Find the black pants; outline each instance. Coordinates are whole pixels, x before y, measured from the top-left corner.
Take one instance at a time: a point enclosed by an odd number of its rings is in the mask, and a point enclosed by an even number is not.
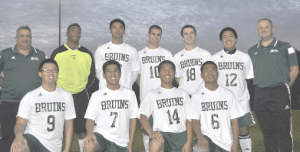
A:
[[[18,111],[19,103],[20,102],[15,103],[11,102],[6,102],[2,101],[1,104],[0,108],[1,130],[2,138],[0,141],[0,152],[9,152],[10,150],[11,145],[15,137],[14,131],[14,127],[16,123],[16,116]]]
[[[259,123],[263,133],[264,137],[265,148],[266,152],[278,152],[278,145],[281,152],[292,152],[293,149],[292,130],[291,111],[290,92],[289,86],[286,84],[285,84],[272,88],[255,88],[255,112]]]
[[[86,131],[85,125],[86,121],[86,119],[84,117],[89,101],[89,97],[88,93],[86,89],[84,89],[84,90],[76,94],[73,94],[74,104],[76,113],[76,117],[73,121],[74,127],[74,132],[78,134],[85,133]]]

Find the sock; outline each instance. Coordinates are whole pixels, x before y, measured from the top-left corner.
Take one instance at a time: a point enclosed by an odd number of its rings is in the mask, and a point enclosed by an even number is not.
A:
[[[80,150],[80,152],[83,152],[83,147],[82,142],[83,144],[83,139],[78,139],[79,146]]]
[[[149,142],[149,136],[144,134],[143,132],[143,141],[145,149],[145,152],[149,152],[149,145],[150,147]]]
[[[239,135],[239,140],[240,146],[242,150],[242,152],[251,152],[252,150],[252,144],[250,136],[250,132],[248,135]]]

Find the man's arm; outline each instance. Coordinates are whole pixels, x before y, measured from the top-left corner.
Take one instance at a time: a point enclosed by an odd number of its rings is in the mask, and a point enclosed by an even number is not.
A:
[[[136,81],[137,84],[140,88],[140,74],[138,74]]]
[[[140,117],[140,121],[144,129],[148,134],[150,138],[158,140],[161,142],[165,142],[164,141],[162,134],[159,132],[154,132],[151,127],[148,119],[145,115],[141,114]]]
[[[183,147],[182,152],[189,152],[191,151],[192,137],[192,123],[190,121],[186,120],[186,127],[187,137],[187,141],[185,145]]]
[[[175,80],[178,86],[179,86],[180,78],[181,77],[175,77]]]
[[[203,136],[203,135],[200,128],[200,121],[195,119],[192,119],[192,126],[193,130],[197,136],[198,140],[198,147],[199,147],[204,150],[208,150],[209,146],[207,139]]]
[[[232,119],[231,122],[232,126],[233,138],[233,143],[231,147],[231,152],[238,152],[238,147],[239,131],[239,127],[238,118],[234,118],[236,119]]]
[[[15,138],[11,146],[11,150],[12,152],[19,151],[29,148],[27,146],[27,141],[24,137],[23,135],[25,130],[25,127],[27,123],[27,119],[20,117],[18,117],[14,128]]]
[[[133,148],[133,145],[134,137],[136,129],[137,120],[135,117],[134,119],[130,119],[130,124],[129,137],[130,139],[128,145],[128,151],[131,152],[132,152]]]
[[[72,138],[73,132],[73,119],[69,119],[71,120],[64,120],[65,130],[64,129],[65,135],[65,147],[64,152],[69,152],[71,149]]]
[[[295,81],[299,72],[298,66],[290,66],[290,82],[287,84],[291,87],[294,83]]]
[[[84,139],[83,143],[83,147],[88,146],[95,146],[92,144],[96,144],[97,142],[96,136],[95,136],[93,132],[94,125],[94,123],[95,125],[94,120],[90,119],[87,119],[86,122],[86,126],[87,134],[85,138]]]

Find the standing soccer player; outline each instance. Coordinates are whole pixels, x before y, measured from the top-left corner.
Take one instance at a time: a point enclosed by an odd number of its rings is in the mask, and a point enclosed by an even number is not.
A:
[[[127,88],[120,85],[119,82],[121,75],[121,65],[117,61],[111,60],[103,63],[103,76],[107,82],[107,86],[93,93],[88,106],[85,116],[87,120],[86,125],[87,131],[87,135],[83,142],[84,151],[87,152],[93,151],[104,150],[112,152],[123,152],[127,151],[132,152],[133,146],[134,137],[136,126],[137,121],[136,119],[138,111],[138,107],[136,98],[135,94],[132,90]]]
[[[236,31],[230,27],[225,27],[220,33],[219,37],[221,42],[224,47],[224,49],[220,51],[213,55],[213,61],[218,65],[218,69],[219,73],[218,83],[233,92],[237,101],[245,114],[243,117],[238,118],[239,122],[239,140],[240,146],[243,152],[251,152],[251,140],[249,132],[248,127],[255,124],[250,108],[249,102],[250,98],[248,89],[246,79],[253,79],[253,69],[252,62],[248,54],[242,52],[236,49],[237,38],[238,38]]]
[[[187,113],[189,109],[190,99],[187,93],[180,89],[173,87],[173,83],[176,69],[174,63],[168,60],[165,60],[159,64],[158,68],[159,74],[161,81],[161,87],[150,91],[147,93],[141,106],[139,113],[140,117],[140,121],[143,127],[148,134],[151,139],[150,146],[150,152],[172,151],[179,152],[183,151],[185,152],[189,152],[191,147],[192,133],[191,122],[187,118]],[[152,129],[149,123],[149,118],[151,114],[153,117],[153,126]]]
[[[123,72],[121,77],[120,80],[120,84],[123,86],[131,89],[133,84],[136,80],[140,69],[139,59],[138,58],[138,54],[135,48],[128,44],[123,41],[123,36],[126,32],[125,27],[125,22],[120,19],[115,19],[110,22],[109,28],[109,32],[112,36],[112,38],[111,42],[109,42],[98,47],[95,53],[95,55],[96,75],[100,82],[99,83],[99,89],[106,87],[106,82],[104,78],[102,76],[103,71],[102,70],[102,66],[106,61],[110,60],[114,60],[118,61],[121,65],[122,72]]]
[[[88,104],[89,96],[87,89],[92,85],[95,80],[95,71],[94,58],[91,52],[83,46],[79,45],[79,41],[81,37],[81,28],[78,23],[74,23],[69,25],[67,29],[66,35],[68,38],[67,43],[54,50],[51,55],[51,59],[53,59],[57,62],[59,67],[61,70],[58,75],[57,86],[68,91],[73,95],[76,112],[76,116],[77,116],[74,120],[74,130],[78,135],[78,139],[80,150],[81,152],[83,151],[82,144],[83,140],[86,135],[86,132],[84,115]]]
[[[194,147],[194,151],[197,152],[209,151],[214,152],[238,152],[238,141],[239,129],[238,118],[244,114],[238,103],[235,99],[234,94],[229,90],[223,87],[218,85],[218,71],[217,66],[213,61],[208,61],[202,64],[201,71],[201,76],[205,82],[205,86],[200,88],[192,97],[192,102],[188,119],[192,119],[192,125],[193,129],[197,136],[197,141]]]
[[[21,100],[17,116],[17,121],[14,130],[16,136],[11,147],[11,152],[17,152],[21,151],[32,152],[47,152],[45,151],[57,152],[62,150],[62,146],[63,132],[65,133],[65,147],[64,152],[68,152],[71,150],[71,146],[73,131],[73,120],[76,116],[75,111],[72,95],[68,92],[56,86],[56,82],[58,75],[59,69],[57,63],[51,59],[47,59],[42,61],[39,67],[39,73],[38,73],[41,78],[42,85],[26,94]]]
[[[174,58],[174,62],[176,66],[177,71],[176,72],[176,77],[175,79],[180,88],[187,92],[190,96],[191,95],[196,91],[202,86],[203,86],[203,81],[200,76],[201,72],[200,69],[203,63],[206,61],[210,60],[211,56],[211,54],[207,51],[196,46],[196,30],[194,26],[190,25],[186,25],[182,27],[181,32],[181,37],[185,44],[185,49],[184,49],[176,54],[175,54]]]
[[[148,35],[149,41],[148,46],[142,50],[138,52],[139,56],[140,68],[141,68],[140,73],[138,76],[137,81],[136,81],[140,88],[140,101],[143,102],[145,94],[149,91],[157,88],[161,85],[161,81],[158,75],[158,64],[165,60],[173,60],[173,57],[170,51],[164,49],[159,46],[160,41],[162,36],[162,30],[160,26],[156,25],[152,25],[149,29]],[[145,150],[147,152],[149,151],[149,137],[145,132],[143,134],[143,138]]]
[[[264,136],[265,150],[267,152],[278,152],[278,146],[281,152],[289,152],[293,151],[292,127],[291,116],[291,111],[290,88],[293,84],[299,72],[296,53],[293,47],[288,43],[277,40],[273,35],[275,29],[272,24],[272,21],[266,18],[261,18],[257,24],[257,33],[261,39],[259,43],[250,48],[248,52],[253,63],[254,71],[254,79],[253,83],[255,86],[255,112]]]

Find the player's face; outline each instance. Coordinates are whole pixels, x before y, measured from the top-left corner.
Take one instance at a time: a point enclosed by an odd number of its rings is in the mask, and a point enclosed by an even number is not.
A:
[[[229,31],[224,31],[222,35],[222,40],[221,42],[226,50],[232,51],[233,50],[236,48],[235,45],[237,43],[237,39],[235,37],[234,33],[232,31],[228,30]]]
[[[213,84],[217,83],[218,76],[218,72],[216,66],[212,64],[205,64],[203,68],[203,73],[202,71],[201,76],[204,80],[205,84]]]
[[[161,38],[161,36],[162,34],[160,29],[152,28],[150,33],[148,35],[149,39],[149,43],[151,43],[153,45],[159,45]]]
[[[43,70],[45,71],[41,71],[40,70],[39,75],[42,79],[42,84],[46,84],[45,83],[49,84],[53,84],[55,85],[58,75],[57,68],[55,64],[51,63],[45,63],[42,68],[42,70]],[[47,72],[47,71],[44,70],[51,70]],[[53,70],[57,72],[50,71]]]
[[[271,23],[267,20],[261,20],[257,25],[257,34],[263,39],[268,39],[272,37],[273,37],[274,28]]]
[[[109,31],[109,32],[112,36],[114,39],[119,39],[123,38],[123,36],[126,32],[123,25],[121,23],[117,22],[113,23],[110,30]]]
[[[16,39],[17,44],[18,48],[23,49],[21,50],[26,50],[30,49],[32,41],[32,36],[30,31],[26,29],[23,29],[19,30],[19,31],[15,39]]]
[[[159,73],[159,74],[161,81],[162,84],[170,84],[172,85],[174,79],[175,73],[173,66],[169,63],[166,63],[162,65],[160,70]]]
[[[116,66],[118,65],[112,64],[111,64],[107,66],[104,73],[103,72],[103,77],[105,78],[107,82],[107,86],[109,87],[110,86],[117,86],[119,85],[119,81],[121,74],[121,73],[118,67]]]
[[[68,30],[66,34],[67,38],[68,36],[68,41],[74,42],[78,43],[80,39],[81,35],[81,29],[77,26],[71,26]]]
[[[182,36],[183,41],[187,44],[192,44],[196,43],[196,34],[193,28],[185,28],[183,31],[183,38]]]

